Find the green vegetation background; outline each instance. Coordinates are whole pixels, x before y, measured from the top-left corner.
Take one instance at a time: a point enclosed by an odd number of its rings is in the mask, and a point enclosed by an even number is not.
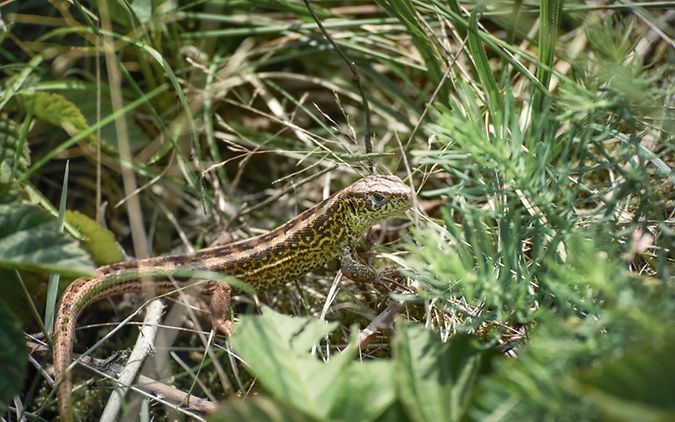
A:
[[[0,3],[0,408],[6,419],[55,417],[48,336],[60,287],[100,265],[136,256],[176,253],[245,237],[272,228],[371,170],[403,177],[416,189],[415,210],[370,231],[362,257],[377,266],[396,264],[409,277],[406,286],[361,286],[345,281],[333,297],[334,272],[330,269],[258,297],[277,311],[256,312],[248,295],[240,297],[233,339],[218,339],[210,356],[198,334],[182,333],[175,347],[173,373],[160,379],[201,397],[226,401],[212,420],[675,420],[675,302],[673,295],[673,15],[666,1],[596,5],[570,1],[461,2],[450,0],[312,2],[317,17],[357,68],[372,114],[373,152],[365,150],[366,113],[359,89],[347,65],[321,33],[303,1],[25,1]],[[406,303],[393,331],[385,331],[360,350],[357,335],[393,299]],[[74,392],[81,419],[95,418],[112,389],[107,381],[97,381],[94,387]],[[172,407],[147,405],[149,399],[134,395],[126,409],[134,416],[172,418]],[[120,320],[127,314],[117,301],[84,314],[81,325]],[[105,342],[97,357],[128,347],[133,327]],[[110,326],[78,332],[82,344],[93,345]]]

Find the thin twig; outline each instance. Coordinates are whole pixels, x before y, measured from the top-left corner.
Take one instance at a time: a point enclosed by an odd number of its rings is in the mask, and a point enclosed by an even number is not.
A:
[[[357,85],[361,97],[365,115],[365,124],[366,128],[364,138],[364,144],[366,153],[372,153],[371,130],[371,111],[363,88],[361,76],[356,65],[330,36],[324,27],[319,18],[315,13],[309,1],[310,0],[303,0],[310,14],[316,23],[323,35],[340,55],[347,64]],[[368,159],[368,162],[372,173],[375,167],[372,160]]]
[[[135,383],[129,386],[131,390],[144,396],[149,399],[178,411],[196,420],[205,420],[198,415],[189,411],[191,410],[206,413],[215,411],[217,407],[217,403],[201,398],[190,395],[175,387],[143,375],[139,375]],[[80,365],[114,382],[115,376],[121,369],[121,365],[111,362],[107,359],[96,358],[89,356],[78,358]],[[184,403],[184,407],[180,405]]]
[[[187,408],[204,413],[214,412],[217,408],[217,403],[187,393],[174,387],[154,379],[141,375],[138,378],[138,384],[139,388],[143,389],[156,394],[172,402],[184,404]]]
[[[158,324],[161,317],[164,305],[161,300],[154,300],[147,307],[145,319],[135,346],[128,360],[127,364],[119,376],[118,381],[113,392],[108,401],[101,417],[100,421],[113,421],[117,419],[117,415],[121,406],[123,399],[136,376],[145,358],[152,352]]]
[[[392,300],[388,307],[381,313],[364,329],[359,332],[359,348],[362,350],[370,343],[377,333],[390,327],[397,315],[405,308],[405,304],[402,302]]]

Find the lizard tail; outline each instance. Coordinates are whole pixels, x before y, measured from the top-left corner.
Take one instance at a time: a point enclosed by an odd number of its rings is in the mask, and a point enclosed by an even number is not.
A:
[[[57,388],[57,400],[59,416],[59,420],[66,422],[72,421],[71,397],[72,381],[71,374],[68,368],[70,364],[75,334],[75,323],[79,313],[75,302],[64,300],[65,294],[59,303],[54,329],[54,348],[53,353],[54,377]],[[70,290],[78,289],[86,282],[90,281],[90,279],[77,279],[67,288]]]

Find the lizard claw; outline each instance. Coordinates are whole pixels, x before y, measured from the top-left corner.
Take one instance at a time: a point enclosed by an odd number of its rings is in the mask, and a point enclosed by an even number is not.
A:
[[[214,319],[212,322],[214,328],[226,337],[230,339],[231,335],[232,321],[228,319],[223,319],[217,318],[219,319]]]

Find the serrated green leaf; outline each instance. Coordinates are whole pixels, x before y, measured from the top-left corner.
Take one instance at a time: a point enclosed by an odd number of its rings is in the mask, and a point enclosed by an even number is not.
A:
[[[15,96],[16,102],[22,107],[24,111],[63,129],[71,136],[88,128],[87,122],[84,116],[78,107],[61,95],[57,94],[38,91],[39,92],[27,93],[23,92]],[[90,142],[95,142],[95,136],[92,134],[85,139]]]
[[[263,396],[257,396],[247,400],[231,400],[221,405],[217,412],[212,415],[208,418],[208,422],[235,422],[246,421],[269,422],[307,422],[318,421],[322,419],[313,418],[293,408]]]
[[[398,380],[399,397],[412,420],[419,421],[459,421],[467,415],[473,390],[479,375],[490,371],[490,360],[496,353],[479,348],[477,341],[470,335],[458,335],[443,344],[434,332],[422,326],[401,322],[394,344],[395,361]]]
[[[3,306],[0,306],[0,412],[5,412],[13,396],[19,392],[23,384],[27,362],[27,352],[23,338],[23,334],[18,323]]]
[[[40,272],[53,272],[68,276],[93,276],[93,266],[88,256],[77,244],[72,238],[58,230],[58,223],[56,219],[36,206],[26,205],[0,205],[0,268],[19,269]]]
[[[103,227],[95,221],[87,216],[77,211],[67,210],[65,214],[66,222],[78,230],[83,237],[81,243],[81,247],[87,251],[96,265],[105,265],[125,260],[124,251],[116,241],[113,233]]]
[[[330,415],[331,420],[352,421],[372,421],[377,419],[394,401],[396,397],[395,382],[395,369],[392,361],[367,361],[363,362],[355,362],[346,369],[336,381],[338,394],[333,403]]]
[[[298,356],[302,356],[321,339],[337,328],[337,323],[330,323],[313,319],[288,316],[276,312],[270,308],[265,307],[260,316],[244,316],[238,325],[237,330],[233,336],[233,342],[238,342],[241,348],[249,346],[242,334],[237,335],[237,332],[244,332],[254,329],[258,331],[260,337],[269,334],[274,334],[271,338],[282,347]]]
[[[327,416],[338,393],[336,380],[342,375],[354,356],[355,347],[351,347],[324,363],[308,353],[310,348],[336,328],[336,324],[308,318],[292,317],[279,314],[266,307],[261,316],[243,316],[232,337],[232,345],[258,380],[273,397],[314,417],[323,418]]]
[[[21,143],[17,124],[4,113],[0,113],[0,163],[4,164],[0,176],[0,183],[7,183],[11,180],[13,168],[24,172],[30,164],[30,152],[26,142]],[[8,169],[10,174],[5,174]]]

